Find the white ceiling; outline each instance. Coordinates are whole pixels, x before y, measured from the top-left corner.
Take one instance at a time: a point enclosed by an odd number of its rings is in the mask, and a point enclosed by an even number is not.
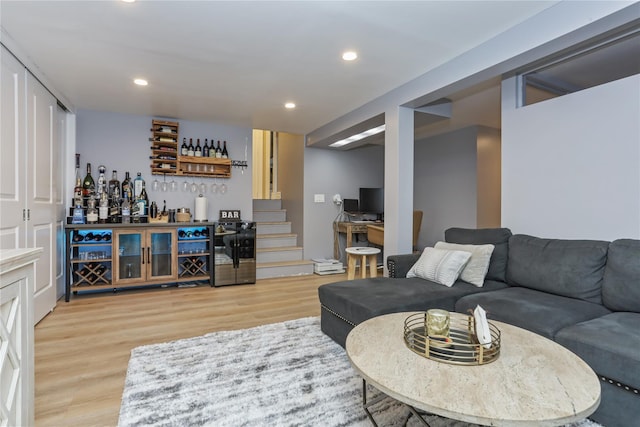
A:
[[[1,0],[0,19],[4,40],[9,40],[76,109],[89,109],[218,123],[305,134],[467,51],[553,5],[555,1],[151,1],[18,1]],[[347,49],[357,49],[360,58],[350,64],[341,60],[341,53]],[[136,87],[131,81],[138,76],[149,80],[149,87]],[[285,101],[294,101],[298,106],[293,112],[282,107]]]

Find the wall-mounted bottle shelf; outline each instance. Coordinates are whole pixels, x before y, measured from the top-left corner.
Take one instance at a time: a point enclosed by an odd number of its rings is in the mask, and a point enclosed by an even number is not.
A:
[[[151,155],[151,173],[155,175],[172,175],[197,177],[230,178],[231,174],[232,160],[212,157],[185,156],[179,155],[178,134],[179,123],[157,120],[152,120]]]

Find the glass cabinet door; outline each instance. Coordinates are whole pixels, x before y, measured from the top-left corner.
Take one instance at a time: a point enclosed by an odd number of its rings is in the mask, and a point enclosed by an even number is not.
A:
[[[143,236],[142,232],[116,231],[114,241],[114,252],[117,251],[115,255],[115,266],[116,282],[122,283],[140,281],[143,277],[144,272],[142,267],[143,261]]]
[[[174,253],[176,250],[176,234],[175,230],[162,230],[148,231],[147,254],[147,269],[148,279],[159,279],[173,278],[177,277],[177,261],[174,262],[175,258]]]

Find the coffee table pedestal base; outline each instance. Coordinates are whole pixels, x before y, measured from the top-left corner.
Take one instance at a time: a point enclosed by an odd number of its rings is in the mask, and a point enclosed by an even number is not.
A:
[[[369,408],[386,399],[394,399],[388,396],[382,392],[371,400],[368,400],[367,395],[367,384],[365,379],[363,379],[363,387],[362,391],[363,399],[363,408],[373,426],[378,427],[378,425],[373,416]],[[424,426],[430,427],[430,425],[422,416],[416,409],[411,406],[396,400],[398,402],[409,409],[410,413],[408,414],[407,418],[402,425],[406,427],[407,424],[411,416],[415,416]]]

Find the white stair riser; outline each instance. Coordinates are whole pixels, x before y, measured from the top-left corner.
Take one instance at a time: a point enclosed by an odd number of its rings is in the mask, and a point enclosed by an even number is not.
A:
[[[272,223],[274,224],[266,223],[257,223],[257,235],[264,234],[280,234],[278,233],[291,234],[291,223]]]
[[[257,222],[282,222],[286,221],[286,210],[275,210],[273,211],[253,211],[253,220]]]
[[[306,265],[281,266],[275,267],[258,267],[256,271],[256,275],[257,279],[263,279],[279,277],[284,277],[302,275],[309,275],[313,274],[313,264]]]
[[[273,251],[269,251],[263,252],[259,251],[256,255],[256,261],[259,263],[277,262],[288,261],[293,261],[302,260],[302,248],[296,248],[296,249]]]
[[[257,238],[257,249],[272,248],[297,246],[297,236],[293,235],[294,236],[278,237],[273,237]]]
[[[254,198],[253,203],[253,209],[254,211],[259,210],[277,210],[281,209],[281,200],[255,200]]]

